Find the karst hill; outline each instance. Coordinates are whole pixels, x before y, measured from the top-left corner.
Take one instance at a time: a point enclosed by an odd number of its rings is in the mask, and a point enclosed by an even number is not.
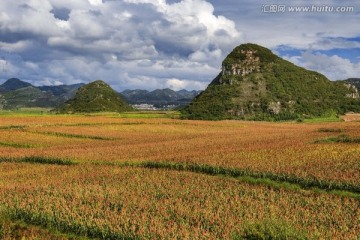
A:
[[[244,44],[235,48],[225,59],[222,64],[222,70],[204,91],[194,99],[188,107],[184,108],[182,112],[184,117],[190,119],[238,119],[261,120],[287,120],[301,117],[322,116],[330,114],[339,114],[349,111],[360,111],[360,104],[359,93],[356,87],[349,82],[331,81],[322,74],[299,67],[279,57],[266,48],[255,44]]]
[[[101,80],[97,80],[83,86],[78,89],[74,98],[67,101],[61,106],[57,110],[58,112],[63,113],[82,113],[105,112],[120,112],[129,111],[133,108],[116,92],[111,88],[108,84]]]

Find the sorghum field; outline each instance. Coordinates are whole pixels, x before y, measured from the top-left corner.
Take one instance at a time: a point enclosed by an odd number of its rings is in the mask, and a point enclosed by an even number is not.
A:
[[[193,121],[165,118],[125,118],[119,115],[107,115],[72,116],[46,115],[0,115],[0,239],[20,239],[24,236],[28,239],[175,239],[355,239],[360,239],[360,122],[278,123],[231,121]]]

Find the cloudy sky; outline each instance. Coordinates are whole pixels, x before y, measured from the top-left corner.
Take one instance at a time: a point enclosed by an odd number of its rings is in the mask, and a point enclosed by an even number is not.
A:
[[[243,43],[252,42],[268,47],[275,53],[298,65],[321,72],[332,80],[354,77],[360,77],[360,2],[352,0],[165,0],[1,0],[0,7],[0,84],[13,76],[37,85],[47,85],[70,84],[82,82],[86,83],[98,79],[103,79],[117,90],[132,89],[140,89],[171,88],[175,90],[184,89],[204,89],[220,70],[221,62],[234,47]]]

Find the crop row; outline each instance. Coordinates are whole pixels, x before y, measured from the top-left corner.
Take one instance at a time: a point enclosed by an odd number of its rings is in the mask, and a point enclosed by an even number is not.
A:
[[[28,156],[26,157],[19,158],[9,157],[0,157],[0,163],[4,162],[13,163],[31,163],[46,164],[65,165],[73,165],[78,164],[75,162],[70,160],[57,158],[40,157],[36,156]]]
[[[311,189],[315,191],[327,191],[337,195],[352,197],[360,199],[360,190],[359,185],[352,185],[348,183],[337,183],[324,181],[316,179],[300,178],[295,176],[261,172],[256,172],[246,169],[244,170],[210,166],[209,165],[178,163],[166,162],[168,163],[160,162],[126,162],[122,163],[102,162],[97,162],[93,163],[89,163],[98,166],[106,166],[129,167],[140,167],[148,169],[164,169],[200,173],[208,175],[218,175],[235,178],[248,183],[261,184],[277,188],[280,187],[285,187],[293,189]],[[76,165],[80,163],[70,159],[65,159],[34,156],[16,157],[0,157],[0,162],[17,163],[51,164],[54,165]]]
[[[253,185],[227,178],[222,178],[192,173],[157,169],[128,168],[112,166],[77,165],[71,166],[21,164],[15,163],[0,163],[0,202],[14,218],[21,219],[27,222],[81,235],[93,236],[106,239],[132,238],[149,239],[227,239],[248,234],[250,226],[260,226],[266,222],[275,227],[279,222],[294,234],[305,235],[310,238],[335,239],[357,239],[360,228],[360,202],[354,198],[341,197],[304,190],[296,191],[280,188],[271,188],[259,185]]]
[[[355,193],[356,197],[360,199],[360,185],[352,185],[345,182],[343,183],[336,183],[324,181],[318,179],[302,178],[297,177],[293,175],[283,175],[265,172],[254,172],[250,170],[246,170],[232,169],[221,167],[214,167],[209,165],[189,164],[169,163],[153,162],[141,162],[143,163],[133,164],[133,166],[138,166],[152,169],[166,169],[184,171],[189,171],[198,173],[202,173],[212,175],[221,175],[233,177],[249,177],[255,179],[262,179],[285,183],[295,184],[302,188],[310,189],[312,188],[316,188],[327,191],[347,191],[353,193]],[[132,164],[124,164],[130,166]]]

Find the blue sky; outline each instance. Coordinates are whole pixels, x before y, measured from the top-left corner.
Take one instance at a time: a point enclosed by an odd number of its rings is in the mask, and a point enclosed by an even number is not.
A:
[[[10,77],[16,77],[37,85],[48,85],[69,84],[82,82],[86,83],[98,79],[103,79],[118,90],[131,89],[142,89],[171,88],[175,90],[184,89],[204,89],[220,70],[221,62],[234,47],[243,43],[252,42],[270,48],[273,52],[290,61],[303,67],[321,72],[332,80],[360,77],[360,5],[359,1],[349,0],[264,0],[258,1],[242,0],[16,0],[2,0],[0,7],[0,84]],[[333,7],[334,12],[321,11],[320,7]],[[351,11],[343,12],[335,10],[351,6]],[[299,12],[291,12],[290,7],[300,7]],[[311,12],[305,12],[305,8],[316,9]]]

